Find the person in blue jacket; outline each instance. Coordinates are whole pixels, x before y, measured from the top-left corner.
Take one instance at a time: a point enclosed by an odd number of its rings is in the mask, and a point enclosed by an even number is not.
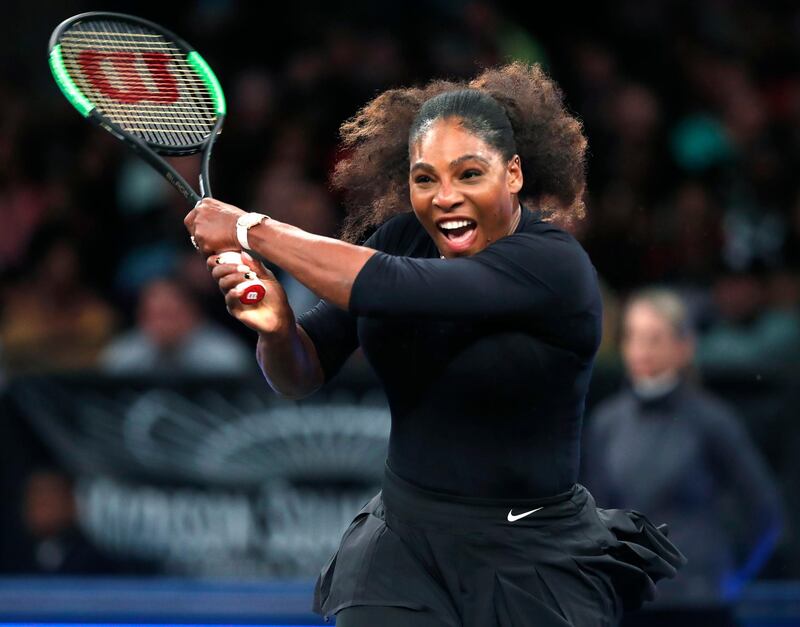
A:
[[[387,392],[392,422],[382,490],[358,511],[317,581],[312,609],[343,627],[446,627],[604,626],[616,624],[624,609],[636,608],[655,595],[655,581],[675,574],[684,557],[646,517],[636,512],[597,509],[590,493],[577,480],[583,403],[600,337],[602,311],[596,272],[581,244],[549,218],[581,216],[586,142],[580,123],[566,111],[560,91],[539,67],[516,63],[486,71],[468,83],[433,81],[424,88],[393,89],[380,94],[341,127],[346,156],[334,172],[334,183],[346,191],[351,210],[340,242],[207,198],[187,216],[185,225],[208,260],[232,314],[259,333],[257,355],[266,379],[277,392],[292,399],[307,396],[333,377],[350,354],[360,345]],[[218,263],[220,251],[248,248],[289,273],[323,299],[313,309],[295,318],[277,281],[257,263]],[[240,304],[240,282],[254,276],[265,282],[268,294],[257,307]]]
[[[733,409],[700,387],[692,365],[695,341],[686,306],[676,293],[662,288],[648,288],[631,295],[623,316],[622,353],[628,376],[626,388],[599,404],[588,418],[584,441],[585,461],[581,478],[602,507],[638,507],[668,524],[673,538],[689,561],[679,578],[661,584],[659,599],[636,617],[632,616],[623,624],[655,626],[670,624],[714,626],[735,624],[732,605],[744,584],[754,576],[773,551],[781,530],[783,515],[780,495],[767,467]]]

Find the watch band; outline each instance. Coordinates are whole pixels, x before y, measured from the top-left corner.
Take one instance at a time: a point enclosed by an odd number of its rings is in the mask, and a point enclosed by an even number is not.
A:
[[[254,212],[250,212],[239,217],[236,224],[236,231],[237,239],[242,249],[247,250],[251,250],[248,240],[248,233],[249,229],[261,223],[265,219],[269,219],[266,215]]]

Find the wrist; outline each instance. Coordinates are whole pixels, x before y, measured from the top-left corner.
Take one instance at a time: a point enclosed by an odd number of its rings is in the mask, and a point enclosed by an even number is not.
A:
[[[270,220],[269,216],[255,212],[241,214],[236,223],[236,238],[242,250],[253,250],[248,238],[248,233],[250,229],[260,224],[265,220]]]
[[[279,319],[272,318],[267,325],[257,328],[258,339],[273,343],[291,338],[293,334],[297,333],[294,315],[289,318],[282,317]]]

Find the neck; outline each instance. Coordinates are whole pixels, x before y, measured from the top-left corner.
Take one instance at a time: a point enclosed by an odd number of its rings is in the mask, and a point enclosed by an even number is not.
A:
[[[521,218],[521,205],[517,203],[516,213],[511,225],[508,235],[513,234],[517,227]]]
[[[661,374],[651,377],[638,379],[632,382],[632,387],[634,392],[640,399],[647,400],[663,397],[677,387],[680,381],[679,373],[673,370],[669,370]]]

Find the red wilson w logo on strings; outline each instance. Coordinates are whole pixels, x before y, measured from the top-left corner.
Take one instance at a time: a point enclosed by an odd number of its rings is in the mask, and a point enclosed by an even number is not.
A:
[[[102,51],[86,49],[79,52],[78,61],[83,74],[91,85],[107,98],[126,104],[133,104],[141,102],[150,102],[162,104],[172,104],[178,101],[180,97],[178,81],[168,68],[172,58],[169,54],[158,52]]]

